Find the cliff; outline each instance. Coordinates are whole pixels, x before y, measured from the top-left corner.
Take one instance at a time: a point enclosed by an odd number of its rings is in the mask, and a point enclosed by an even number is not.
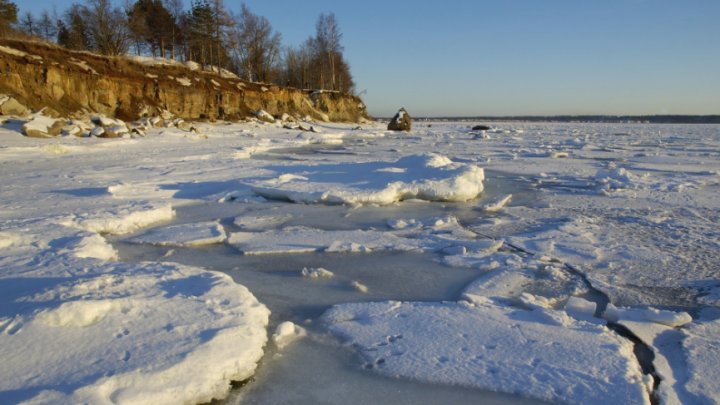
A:
[[[126,120],[133,120],[146,116],[158,115],[164,109],[185,120],[210,119],[234,120],[254,115],[258,110],[264,110],[277,117],[285,113],[302,117],[309,116],[321,120],[356,122],[368,118],[364,103],[358,97],[337,92],[321,91],[310,91],[242,81],[233,74],[203,71],[196,64],[128,57],[107,57],[84,52],[70,51],[50,44],[4,39],[0,39],[0,94],[8,94],[32,109],[49,107],[66,116],[82,113],[98,113]]]

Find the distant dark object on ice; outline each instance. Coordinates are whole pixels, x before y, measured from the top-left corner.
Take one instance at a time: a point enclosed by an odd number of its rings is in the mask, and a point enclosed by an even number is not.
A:
[[[411,131],[412,121],[411,117],[403,107],[398,112],[393,118],[388,125],[388,130],[399,131]]]
[[[473,129],[471,130],[476,131],[481,131],[490,130],[490,127],[489,127],[485,125],[477,125],[471,128]]]

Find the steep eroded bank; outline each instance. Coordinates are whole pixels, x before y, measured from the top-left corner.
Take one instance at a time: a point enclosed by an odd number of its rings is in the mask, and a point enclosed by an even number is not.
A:
[[[64,116],[79,112],[99,113],[127,120],[132,120],[166,110],[183,119],[238,119],[252,115],[259,110],[264,110],[278,117],[284,113],[322,120],[356,122],[369,118],[362,100],[358,97],[337,92],[303,90],[242,81],[233,75],[202,71],[191,64],[142,60],[120,57],[107,57],[84,52],[71,51],[48,44],[5,39],[0,39],[0,93],[11,95],[28,107],[35,109],[50,107]]]

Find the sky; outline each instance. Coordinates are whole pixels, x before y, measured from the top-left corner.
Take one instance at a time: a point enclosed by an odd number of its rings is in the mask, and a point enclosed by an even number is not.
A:
[[[390,117],[402,106],[413,116],[482,116],[588,114],[630,115],[649,114],[720,114],[720,0],[544,0],[433,0],[246,0],[245,4],[256,14],[266,17],[282,36],[284,45],[297,46],[314,33],[314,25],[320,13],[334,12],[343,35],[342,43],[359,93],[373,116]],[[37,14],[45,8],[62,12],[73,0],[16,0],[21,14],[27,11]],[[238,11],[241,0],[224,0],[227,8]]]

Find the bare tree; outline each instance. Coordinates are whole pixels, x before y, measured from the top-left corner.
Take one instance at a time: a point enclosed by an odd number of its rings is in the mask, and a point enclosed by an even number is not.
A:
[[[173,19],[170,48],[172,59],[176,59],[176,46],[183,41],[180,28],[184,11],[183,0],[164,0],[165,7],[169,12]]]
[[[54,39],[57,35],[57,17],[53,18],[47,10],[43,10],[41,14],[40,18],[37,22],[37,30],[40,36],[42,36],[45,40],[50,41]]]
[[[323,59],[321,63],[321,69],[326,66],[328,70],[330,82],[330,88],[337,91],[337,69],[338,55],[341,55],[344,49],[340,43],[342,36],[334,13],[321,14],[316,25],[316,44],[319,52],[323,54]],[[324,88],[324,83],[322,83],[320,88]]]
[[[94,50],[102,54],[109,55],[119,55],[127,52],[130,39],[129,31],[127,27],[127,21],[123,12],[120,8],[112,7],[111,0],[86,0],[87,5],[84,9],[89,29],[90,36]]]
[[[241,74],[250,81],[256,81],[267,82],[272,81],[276,78],[277,64],[280,58],[281,35],[273,30],[272,26],[267,18],[259,16],[251,12],[247,6],[243,3],[240,14],[234,16],[235,24],[231,32],[230,39],[231,49]]]
[[[28,11],[23,14],[18,24],[21,31],[26,34],[30,36],[36,36],[38,33],[37,23],[34,17],[31,12]]]

